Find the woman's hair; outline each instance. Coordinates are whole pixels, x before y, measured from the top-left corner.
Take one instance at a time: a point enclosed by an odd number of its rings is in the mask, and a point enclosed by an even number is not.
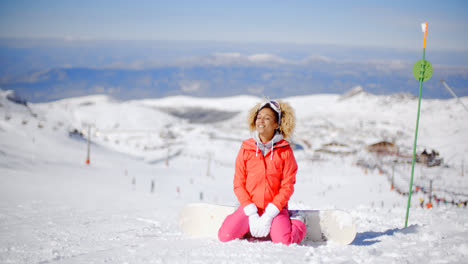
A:
[[[289,103],[283,102],[280,100],[276,100],[280,104],[281,114],[281,119],[279,131],[285,139],[289,139],[292,135],[294,131],[295,127],[295,114],[294,110]],[[259,103],[249,110],[247,121],[249,126],[249,130],[252,132],[256,130],[256,124],[255,126],[257,116],[260,109],[259,109],[262,104],[263,103]],[[261,108],[267,108],[265,107],[271,108],[268,104]],[[272,109],[275,114],[276,118],[278,117],[277,113]]]

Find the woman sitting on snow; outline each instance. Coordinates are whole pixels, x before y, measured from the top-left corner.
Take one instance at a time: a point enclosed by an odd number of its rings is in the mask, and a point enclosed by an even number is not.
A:
[[[278,101],[267,101],[254,107],[249,111],[248,122],[250,130],[254,132],[253,137],[243,142],[237,157],[235,165],[234,192],[241,206],[232,214],[226,217],[218,233],[219,240],[225,242],[245,237],[249,232],[252,237],[261,238],[269,236],[274,243],[283,243],[288,245],[292,243],[300,243],[306,234],[306,229],[303,216],[290,216],[288,212],[288,202],[294,191],[294,185],[296,180],[297,164],[292,150],[289,144],[284,138],[289,138],[295,128],[295,116],[293,108],[287,103]]]

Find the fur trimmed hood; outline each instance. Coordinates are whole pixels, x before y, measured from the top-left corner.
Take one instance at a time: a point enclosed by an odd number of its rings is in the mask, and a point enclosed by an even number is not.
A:
[[[296,119],[294,110],[289,103],[279,100],[275,100],[280,104],[281,112],[281,121],[279,131],[285,139],[289,139],[292,137],[295,127],[295,123]],[[257,116],[258,110],[262,103],[257,103],[254,107],[250,109],[248,115],[247,122],[249,126],[249,130],[252,132],[256,130],[255,121]]]

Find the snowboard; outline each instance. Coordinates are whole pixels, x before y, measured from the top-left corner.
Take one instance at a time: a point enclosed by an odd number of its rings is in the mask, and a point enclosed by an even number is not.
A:
[[[352,217],[349,213],[339,210],[289,210],[290,215],[299,211],[305,216],[306,220],[307,232],[305,238],[301,243],[308,242],[331,242],[343,245],[350,244],[354,239],[356,235],[356,226]],[[218,235],[218,231],[226,217],[237,209],[237,207],[203,203],[189,203],[180,211],[178,222],[180,228],[184,233],[197,238],[208,238],[217,239]]]

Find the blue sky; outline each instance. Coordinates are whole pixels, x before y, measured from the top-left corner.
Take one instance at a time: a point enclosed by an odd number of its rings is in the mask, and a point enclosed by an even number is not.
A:
[[[427,49],[468,51],[468,1],[322,1],[246,1],[242,0],[230,1],[179,0],[163,1],[85,0],[76,1],[62,0],[0,1],[0,38],[52,38],[74,40],[92,40],[96,39],[117,40],[205,40],[211,41],[253,43],[261,42],[272,43],[321,44],[385,47],[399,49],[420,49],[422,45],[422,34],[419,23],[429,22]]]

